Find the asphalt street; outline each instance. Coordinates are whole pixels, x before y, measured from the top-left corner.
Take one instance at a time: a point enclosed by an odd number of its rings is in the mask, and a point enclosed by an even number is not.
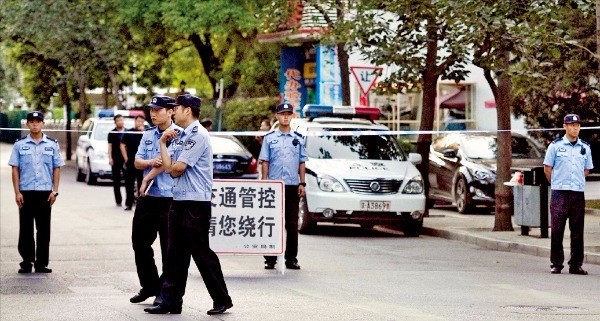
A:
[[[224,274],[235,306],[227,313],[215,318],[223,320],[537,320],[598,320],[600,313],[600,303],[597,298],[600,287],[600,267],[588,264],[589,276],[553,275],[548,273],[548,259],[521,254],[485,250],[467,243],[426,236],[408,238],[398,231],[377,227],[371,230],[339,225],[319,227],[317,235],[301,235],[299,242],[299,261],[302,271],[288,271],[283,275],[263,269],[262,256],[220,256]],[[72,163],[63,170],[59,199],[53,208],[50,266],[55,273],[22,275],[16,273],[20,259],[17,251],[18,216],[7,163],[11,146],[2,144],[0,159],[0,320],[7,320],[200,320],[212,320],[206,313],[212,303],[196,268],[191,266],[182,314],[165,316],[149,315],[142,310],[151,303],[131,304],[128,298],[139,290],[130,240],[132,213],[115,206],[110,185],[90,186],[75,181],[75,171]]]

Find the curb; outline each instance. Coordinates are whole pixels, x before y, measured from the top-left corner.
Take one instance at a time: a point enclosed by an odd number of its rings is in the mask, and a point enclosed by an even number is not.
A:
[[[466,232],[462,232],[425,227],[424,226],[421,233],[425,235],[460,241],[476,245],[483,248],[491,250],[517,253],[549,258],[550,256],[550,248],[508,241],[504,241],[480,236]],[[584,263],[591,264],[600,265],[600,254],[596,253],[584,252]],[[570,255],[567,251],[564,256],[567,257]]]

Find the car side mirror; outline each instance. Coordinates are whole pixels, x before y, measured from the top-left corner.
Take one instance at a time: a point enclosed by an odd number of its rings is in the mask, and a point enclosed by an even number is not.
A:
[[[420,154],[416,153],[409,153],[408,158],[409,161],[415,165],[421,164],[422,160],[422,156]]]
[[[447,149],[442,151],[443,156],[447,158],[456,158],[457,156],[457,151],[452,149]]]

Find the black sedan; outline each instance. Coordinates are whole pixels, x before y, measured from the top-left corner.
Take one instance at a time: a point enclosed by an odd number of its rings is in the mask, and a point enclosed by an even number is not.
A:
[[[258,165],[257,161],[243,144],[236,138],[232,136],[210,136],[213,153],[213,177],[219,179],[258,179]]]
[[[436,200],[454,203],[460,213],[467,213],[473,210],[475,206],[482,205],[490,207],[494,205],[495,193],[497,150],[497,138],[495,134],[487,133],[468,134],[462,133],[443,134],[433,141],[430,152],[428,181],[430,185],[429,194],[430,206]],[[537,145],[531,138],[512,132],[512,160],[511,167],[517,168],[530,168],[538,166],[543,166],[544,150]]]

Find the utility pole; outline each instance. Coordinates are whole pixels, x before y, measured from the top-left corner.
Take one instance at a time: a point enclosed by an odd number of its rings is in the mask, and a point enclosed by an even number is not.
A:
[[[216,108],[217,126],[217,130],[220,131],[222,130],[221,126],[222,120],[222,108],[221,110],[223,99],[224,91],[224,87],[223,82],[224,82],[223,78],[221,78],[218,83],[215,89],[219,92],[219,97],[216,103]]]
[[[596,55],[596,60],[600,60],[600,0],[596,0],[596,38],[597,42]],[[600,70],[600,61],[599,62],[599,72]]]

